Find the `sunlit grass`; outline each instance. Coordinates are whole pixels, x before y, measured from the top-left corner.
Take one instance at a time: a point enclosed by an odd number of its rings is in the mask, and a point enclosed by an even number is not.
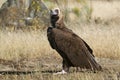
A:
[[[49,47],[45,32],[21,32],[22,31],[18,32],[20,31],[16,32],[8,32],[4,31],[6,32],[0,32],[0,58],[6,59],[10,59],[24,57],[34,57],[39,55],[40,57],[43,54],[47,54],[47,50],[48,52],[50,48]]]
[[[47,54],[49,54],[53,51],[52,50],[48,42],[47,37],[46,31],[38,31],[24,32],[20,31],[16,32],[7,32],[2,31],[1,33],[0,31],[0,58],[7,59],[13,59],[18,57],[19,58],[24,56],[25,57],[35,57]],[[81,37],[91,46],[94,51],[94,54],[98,57],[116,58],[120,58],[120,39],[119,41],[120,37],[119,26],[117,25],[98,25],[93,24],[87,25],[80,25],[79,27],[79,24],[73,27],[72,27],[74,24],[69,27],[77,34]]]
[[[119,58],[120,54],[120,39],[119,41],[120,36],[120,32],[118,31],[119,29],[119,25],[109,25],[111,26],[103,25],[91,25],[87,26],[89,25],[85,26],[87,25],[83,26],[82,30],[80,30],[76,29],[75,32],[81,36],[81,38],[82,36],[84,40],[89,43],[89,45],[93,48],[94,54],[98,57],[100,57],[113,58],[111,59],[115,58],[113,59]]]
[[[120,37],[119,24],[114,23],[114,20],[109,22],[109,20],[107,24],[101,23],[95,24],[94,22],[94,18],[100,17],[101,20],[106,20],[111,19],[114,17],[119,16],[119,15],[116,10],[116,8],[119,4],[115,2],[111,3],[100,2],[96,2],[94,3],[93,4],[93,15],[92,13],[93,22],[89,23],[84,22],[82,23],[79,17],[74,17],[76,18],[72,21],[67,23],[67,27],[69,28],[87,42],[93,50],[93,54],[101,60],[97,63],[100,63],[103,68],[103,69],[107,67],[108,71],[104,70],[103,72],[99,72],[95,73],[87,71],[85,72],[74,72],[64,75],[54,75],[50,73],[42,73],[41,71],[50,70],[59,70],[63,67],[61,67],[62,63],[62,60],[58,53],[50,47],[49,43],[47,39],[46,29],[42,31],[16,31],[0,31],[0,59],[6,60],[11,60],[11,61],[20,63],[22,65],[29,65],[27,66],[29,67],[25,66],[26,67],[19,69],[22,70],[29,68],[31,70],[41,70],[40,72],[34,74],[22,75],[0,75],[0,80],[116,80],[120,79],[120,70],[119,65],[120,65],[119,61],[120,57]],[[75,8],[75,13],[79,15],[79,9],[81,12],[81,7],[80,9],[78,8],[82,6],[78,4],[74,5],[69,2],[70,3],[69,7]],[[9,64],[5,65],[0,64],[0,65],[1,71],[4,66],[9,66],[7,65]],[[112,63],[114,58],[119,60],[117,61],[115,62],[117,63]],[[28,66],[30,65],[34,66],[33,69],[32,69]],[[28,59],[27,63],[25,63],[24,59]],[[112,14],[112,17],[109,12],[109,10]],[[78,2],[82,0],[77,0]],[[119,22],[117,18],[116,20]],[[13,63],[8,63],[11,64]]]

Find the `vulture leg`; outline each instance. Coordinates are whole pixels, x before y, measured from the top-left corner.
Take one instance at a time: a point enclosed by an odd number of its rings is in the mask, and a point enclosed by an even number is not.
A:
[[[55,73],[54,75],[62,74],[66,74],[69,70],[70,67],[69,66],[67,62],[67,60],[66,62],[63,58],[63,63],[62,67],[63,67],[62,71]]]
[[[67,65],[65,60],[63,58],[63,63],[62,67],[63,67],[62,71],[55,73],[54,75],[62,74],[66,74],[69,70],[69,69],[68,65]]]
[[[61,74],[65,74],[69,71],[69,67],[71,67],[67,64],[69,63],[63,59],[63,63],[62,67],[63,67],[62,71],[56,73],[53,75]]]
[[[67,61],[63,59],[63,66],[62,66],[64,71],[69,72],[69,67],[70,67]]]

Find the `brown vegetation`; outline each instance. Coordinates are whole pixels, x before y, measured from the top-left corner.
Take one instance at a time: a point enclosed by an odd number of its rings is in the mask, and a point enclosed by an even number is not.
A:
[[[37,71],[35,70],[40,71],[40,72],[28,74],[26,75],[20,74],[22,75],[0,75],[0,80],[76,80],[111,80],[111,79],[115,80],[119,80],[120,78],[120,39],[120,33],[119,28],[120,30],[119,21],[119,12],[120,8],[119,5],[119,1],[113,1],[108,2],[103,1],[97,2],[93,0],[93,13],[91,23],[84,22],[78,17],[71,16],[73,20],[72,21],[67,23],[67,27],[71,29],[89,44],[93,50],[96,57],[97,62],[101,65],[102,65],[104,71],[102,72],[93,73],[88,71],[78,72],[76,72],[74,68],[70,68],[70,73],[65,75],[54,75],[50,73],[52,73],[61,70],[62,63],[62,59],[61,58],[57,53],[57,52],[51,49],[46,36],[46,31],[39,31],[41,30],[35,31],[21,31],[21,30],[13,32],[5,31],[1,31],[0,29],[0,64],[0,70],[24,70],[24,71],[28,70]],[[97,25],[93,20],[98,18],[100,17],[100,22],[98,21]],[[113,13],[115,9],[117,11],[114,15]],[[73,2],[70,6],[74,5],[74,3]],[[11,63],[15,63],[12,66]],[[112,12],[107,11],[108,9]],[[74,19],[75,18],[77,18],[77,21]],[[117,7],[112,7],[115,6]]]

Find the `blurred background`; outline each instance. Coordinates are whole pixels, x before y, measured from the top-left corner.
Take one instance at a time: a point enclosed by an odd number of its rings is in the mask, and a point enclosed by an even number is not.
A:
[[[65,23],[70,23],[72,22],[77,23],[81,23],[94,22],[97,24],[101,23],[104,24],[110,24],[111,22],[114,23],[119,23],[120,19],[120,15],[119,14],[120,10],[119,3],[120,5],[120,1],[116,0],[69,0],[71,1],[65,0],[60,0],[62,1],[56,0],[20,0],[0,0],[0,7],[1,5],[0,12],[0,27],[5,28],[3,29],[9,28],[14,30],[17,29],[26,29],[24,28],[31,29],[43,29],[49,26],[49,11],[47,11],[53,8],[58,7],[59,7],[64,15],[64,19]],[[12,29],[11,27],[12,25]],[[35,25],[37,26],[34,26]]]
[[[10,76],[1,76],[0,74],[0,80],[9,80],[7,79],[14,80],[75,80],[110,80],[119,80],[120,78],[120,1],[118,0],[0,0],[0,70],[13,70],[11,71],[20,70],[38,70],[42,71],[49,70],[53,71],[60,70],[62,65],[62,60],[58,53],[50,47],[50,46],[47,39],[47,29],[50,25],[49,10],[55,8],[55,7],[59,7],[64,17],[64,22],[67,28],[71,29],[71,30],[87,42],[93,50],[93,54],[95,55],[95,58],[99,64],[103,67],[104,71],[103,72],[93,73],[89,72],[81,73],[70,73],[70,75],[52,76],[50,74],[44,75],[43,73],[39,73],[31,76],[31,75],[14,76],[8,75]]]

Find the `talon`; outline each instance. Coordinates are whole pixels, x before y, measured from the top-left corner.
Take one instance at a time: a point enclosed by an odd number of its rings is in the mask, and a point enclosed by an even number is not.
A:
[[[54,73],[53,75],[63,74],[67,74],[67,72],[63,70],[60,72]]]

